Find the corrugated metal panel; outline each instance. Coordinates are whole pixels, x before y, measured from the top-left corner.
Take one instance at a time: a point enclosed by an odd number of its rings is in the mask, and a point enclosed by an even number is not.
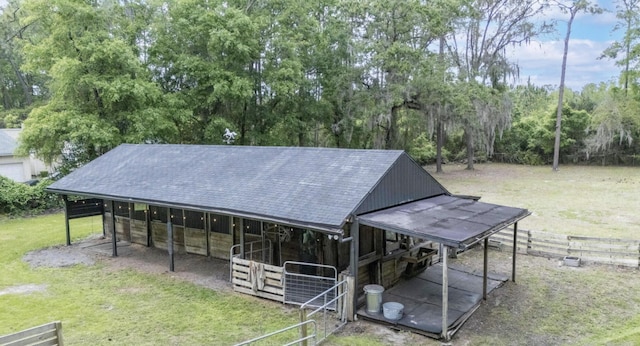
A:
[[[404,152],[390,168],[387,172],[363,201],[357,209],[355,213],[357,215],[394,206],[405,203],[426,198],[444,194],[448,194],[447,190],[419,165],[414,161]]]

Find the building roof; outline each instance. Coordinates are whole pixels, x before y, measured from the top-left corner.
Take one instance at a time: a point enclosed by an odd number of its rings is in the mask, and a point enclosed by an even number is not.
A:
[[[322,148],[143,144],[137,145],[123,144],[75,171],[49,186],[48,190],[52,192],[216,212],[340,233],[344,225],[351,216],[448,193],[445,188],[402,151]]]
[[[363,224],[378,228],[384,229],[419,238],[427,239],[458,248],[463,248],[489,236],[531,214],[525,209],[510,207],[481,202],[469,199],[446,195],[441,195],[369,213],[358,217],[359,221]]]
[[[7,133],[6,133],[4,129],[0,129],[0,156],[11,156],[15,155],[13,154],[17,147],[17,141],[11,136]]]

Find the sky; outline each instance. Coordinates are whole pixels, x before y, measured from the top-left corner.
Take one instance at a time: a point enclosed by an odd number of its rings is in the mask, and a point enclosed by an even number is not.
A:
[[[567,59],[567,68],[565,78],[565,85],[573,90],[580,91],[585,84],[594,83],[617,81],[621,71],[621,67],[615,66],[615,61],[608,59],[597,59],[612,42],[620,40],[623,35],[622,31],[611,32],[618,20],[615,16],[615,2],[611,0],[598,0],[598,6],[611,11],[596,15],[580,14],[573,20]],[[526,84],[529,79],[533,85],[549,85],[556,87],[560,85],[562,59],[564,47],[564,43],[569,15],[556,10],[546,14],[544,20],[557,19],[557,32],[538,39],[525,46],[515,47],[510,53],[509,57],[511,61],[517,63],[520,68],[520,78],[517,84]]]

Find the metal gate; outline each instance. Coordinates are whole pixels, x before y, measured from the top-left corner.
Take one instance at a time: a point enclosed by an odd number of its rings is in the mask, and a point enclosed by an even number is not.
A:
[[[305,304],[311,307],[319,307],[325,305],[325,299],[331,302],[327,308],[332,310],[336,310],[336,302],[334,298],[337,296],[337,272],[336,268],[332,266],[302,262],[288,261],[283,264],[284,296],[284,302],[297,305],[301,305]]]

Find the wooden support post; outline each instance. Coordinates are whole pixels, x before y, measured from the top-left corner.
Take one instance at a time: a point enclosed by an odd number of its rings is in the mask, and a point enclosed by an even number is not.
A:
[[[117,236],[116,232],[115,215],[115,203],[112,199],[110,202],[111,212],[111,221],[112,241],[112,254],[113,258],[118,256],[117,251]]]
[[[210,249],[210,238],[211,224],[211,220],[210,213],[203,213],[204,219],[204,226],[206,241],[205,239],[206,245],[206,256],[209,257],[211,256]]]
[[[487,282],[488,262],[488,251],[489,241],[488,237],[484,239],[484,254],[483,275],[483,300],[487,300]]]
[[[105,209],[106,205],[104,200],[102,200],[102,213],[101,217],[102,223],[102,229],[103,237],[107,238],[106,237],[106,229],[105,224],[106,226],[106,220]]]
[[[174,258],[173,237],[173,227],[171,219],[171,209],[167,207],[167,235],[168,233],[167,245],[169,257],[169,267],[171,272],[175,271],[174,270]]]
[[[300,309],[300,322],[304,324],[300,324],[300,339],[305,339],[301,342],[302,346],[307,346],[308,344],[307,340],[305,338],[308,336],[307,323],[303,323],[307,321],[307,313],[305,309]]]
[[[517,245],[517,234],[518,222],[514,223],[514,231],[513,244],[512,265],[512,282],[516,282],[516,265]]]
[[[354,321],[357,311],[357,306],[359,294],[361,292],[356,292],[358,285],[358,273],[359,251],[359,220],[355,217],[353,217],[353,221],[350,228],[351,245],[350,252],[350,274],[353,278],[353,299],[351,303],[353,315],[351,317]]]
[[[261,253],[262,251],[262,262],[265,263],[269,263],[271,262],[267,262],[266,254],[267,256],[267,254],[265,250],[266,246],[266,234],[265,234],[263,221],[260,221],[261,237],[262,244],[262,248]]]
[[[445,341],[449,341],[448,330],[448,263],[448,254],[449,246],[443,246],[442,263],[442,326],[442,337]]]
[[[240,258],[245,259],[245,235],[243,219],[242,218],[238,218],[238,225],[237,229],[239,230],[240,247],[241,255],[240,253]]]
[[[68,207],[69,209],[68,202],[68,196],[63,194],[62,199],[63,197],[65,216],[66,237],[66,245],[69,246],[71,245],[70,234],[69,214]]]

